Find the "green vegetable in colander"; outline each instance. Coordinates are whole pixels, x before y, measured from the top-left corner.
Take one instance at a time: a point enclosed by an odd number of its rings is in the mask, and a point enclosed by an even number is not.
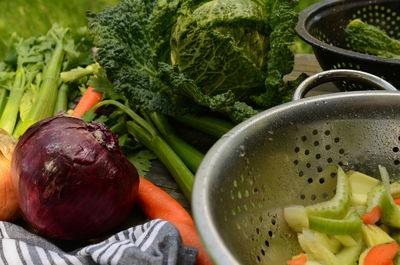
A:
[[[350,40],[351,49],[358,52],[388,58],[393,58],[400,59],[400,41],[393,38],[387,35],[385,31],[379,28],[364,22],[360,19],[355,19],[349,23],[345,30],[346,38]]]
[[[307,214],[310,218],[310,216],[317,216],[321,217],[338,219],[343,218],[346,214],[350,205],[351,201],[351,197],[350,184],[348,178],[346,174],[340,166],[338,166],[337,173],[337,179],[336,194],[331,200],[311,205],[306,207]]]
[[[379,166],[379,170],[381,175],[383,184],[385,189],[381,197],[379,205],[381,207],[382,211],[382,222],[386,224],[396,228],[400,228],[400,206],[395,203],[391,194],[390,189],[390,180],[389,175],[385,167]]]
[[[336,235],[353,234],[357,233],[361,231],[362,221],[360,217],[355,210],[351,210],[345,218],[341,219],[336,219],[328,218],[317,216],[309,216],[309,225],[310,229],[323,233]]]

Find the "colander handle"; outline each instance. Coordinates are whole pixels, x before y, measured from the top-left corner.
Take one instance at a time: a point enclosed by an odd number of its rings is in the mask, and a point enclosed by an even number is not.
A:
[[[362,71],[346,69],[339,69],[335,70],[329,70],[320,72],[309,77],[300,84],[297,88],[295,92],[292,97],[292,101],[298,100],[304,97],[310,90],[318,85],[329,82],[334,81],[355,81],[360,82],[366,85],[370,85],[379,90],[399,91],[396,88],[382,78],[376,76]]]

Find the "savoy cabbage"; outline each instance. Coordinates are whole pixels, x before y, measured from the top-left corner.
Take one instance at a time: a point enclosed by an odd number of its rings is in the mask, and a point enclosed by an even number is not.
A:
[[[113,84],[116,90],[124,94],[132,105],[139,105],[146,110],[172,115],[207,108],[213,111],[226,115],[237,123],[248,118],[261,110],[283,102],[290,92],[290,86],[284,83],[283,76],[291,72],[294,62],[294,56],[290,49],[295,35],[294,27],[297,21],[296,7],[298,0],[121,0],[119,4],[96,14],[88,12],[89,29],[97,47],[96,59],[105,70],[108,78]]]

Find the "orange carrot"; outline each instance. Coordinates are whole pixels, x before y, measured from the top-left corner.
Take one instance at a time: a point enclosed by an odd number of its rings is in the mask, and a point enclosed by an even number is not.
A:
[[[306,263],[307,262],[307,258],[304,253],[301,253],[299,257],[294,258],[286,262],[287,264],[292,265],[302,265]]]
[[[375,224],[380,219],[382,215],[382,211],[380,207],[379,206],[375,206],[370,212],[363,214],[361,218],[362,218],[364,224]]]
[[[382,265],[393,264],[392,262],[394,258],[399,250],[399,246],[398,246],[397,242],[393,241],[393,242],[385,244],[378,245],[371,248],[368,252],[366,256],[364,261],[364,265]]]
[[[185,209],[174,199],[166,192],[149,181],[142,177],[140,177],[139,190],[137,200],[139,206],[147,217],[150,219],[162,219],[171,223],[179,230],[183,243],[188,246],[196,247],[198,250],[198,256],[196,261],[196,265],[211,265],[212,263],[202,246],[194,225],[193,219]]]
[[[95,88],[91,87],[88,87],[84,94],[75,108],[72,113],[72,116],[79,117],[81,117],[85,112],[89,110],[94,106],[101,101],[103,94],[102,92],[94,92]]]
[[[394,202],[398,205],[400,205],[400,198],[394,198]]]

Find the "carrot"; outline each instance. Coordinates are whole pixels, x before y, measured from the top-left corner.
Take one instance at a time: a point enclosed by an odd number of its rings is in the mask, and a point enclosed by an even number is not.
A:
[[[84,94],[73,111],[71,116],[80,117],[85,113],[85,112],[89,110],[103,99],[102,98],[103,93],[101,92],[94,92],[95,88],[91,87],[88,87]]]
[[[380,207],[379,206],[375,206],[370,212],[363,214],[361,218],[362,218],[364,224],[375,224],[380,219],[382,215],[382,211]]]
[[[198,256],[196,261],[196,265],[211,265],[212,263],[202,246],[194,225],[193,219],[185,209],[174,199],[166,192],[149,181],[142,177],[140,177],[139,190],[137,200],[139,206],[147,217],[150,219],[162,219],[171,223],[177,228],[182,238],[183,243],[188,246],[196,247],[198,250]]]
[[[307,258],[304,253],[301,253],[299,257],[294,258],[286,262],[287,264],[292,265],[302,265],[306,263],[307,262]]]
[[[368,252],[366,256],[364,261],[364,265],[382,265],[393,264],[392,262],[394,258],[399,250],[399,246],[398,246],[397,242],[393,241],[393,242],[385,244],[378,245],[371,248]]]
[[[400,198],[394,198],[394,202],[398,205],[400,205]]]

